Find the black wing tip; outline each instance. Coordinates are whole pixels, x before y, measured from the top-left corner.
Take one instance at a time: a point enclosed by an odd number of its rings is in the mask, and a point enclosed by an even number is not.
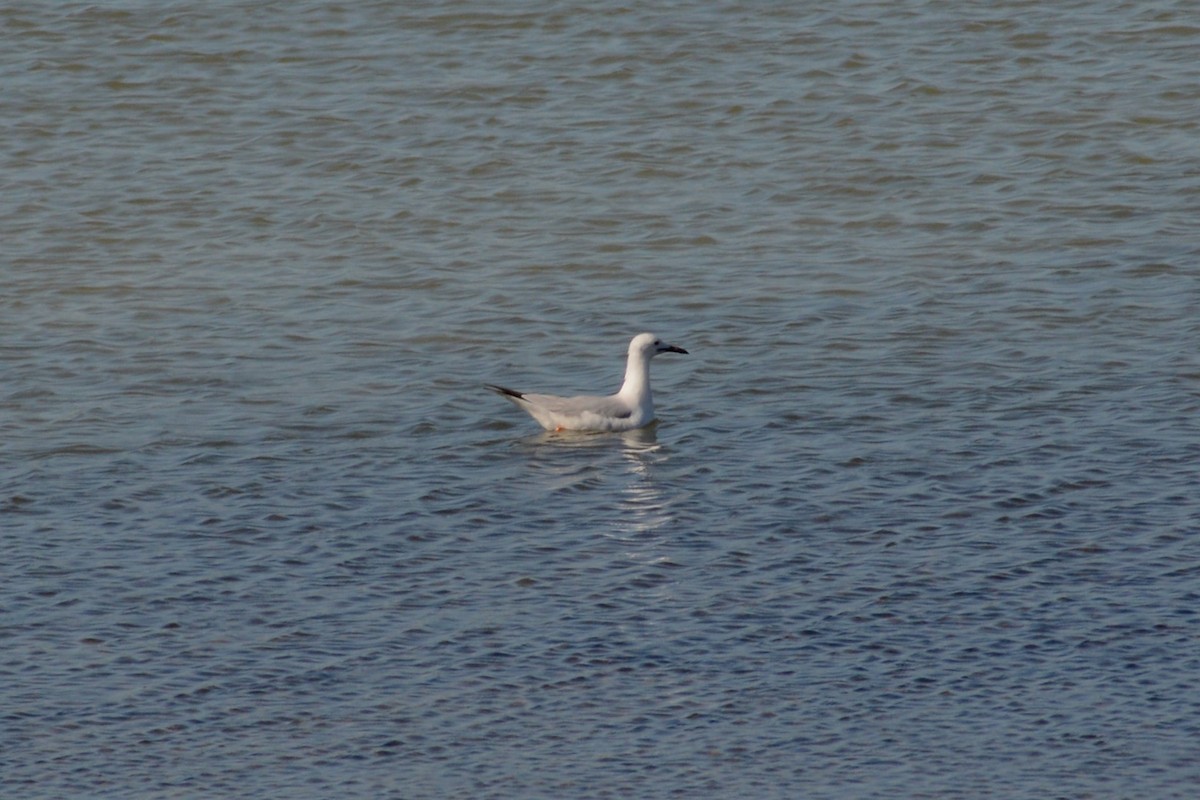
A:
[[[503,396],[507,396],[519,399],[524,399],[524,395],[521,393],[505,387],[491,384],[484,384],[485,387],[494,392]]]

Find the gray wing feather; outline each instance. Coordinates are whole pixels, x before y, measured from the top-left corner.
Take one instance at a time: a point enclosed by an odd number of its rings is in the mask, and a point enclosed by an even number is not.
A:
[[[577,396],[568,398],[550,395],[526,394],[522,396],[526,401],[540,406],[555,414],[576,415],[590,412],[601,416],[625,419],[632,416],[632,410],[626,403],[622,402],[615,396]]]

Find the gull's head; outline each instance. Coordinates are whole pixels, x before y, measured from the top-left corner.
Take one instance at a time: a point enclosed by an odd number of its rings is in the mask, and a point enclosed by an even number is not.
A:
[[[688,351],[680,347],[666,343],[658,337],[651,333],[640,333],[630,341],[629,352],[630,356],[638,354],[647,359],[660,353],[669,352],[687,354]]]

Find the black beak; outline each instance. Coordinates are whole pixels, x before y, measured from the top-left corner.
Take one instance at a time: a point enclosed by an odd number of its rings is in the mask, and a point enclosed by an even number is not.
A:
[[[687,350],[677,346],[669,345],[664,348],[661,352],[670,352],[682,354],[689,354]]]

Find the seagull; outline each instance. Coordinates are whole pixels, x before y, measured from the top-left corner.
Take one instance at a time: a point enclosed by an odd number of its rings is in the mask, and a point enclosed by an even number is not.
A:
[[[640,333],[630,341],[625,377],[621,389],[614,395],[565,397],[520,392],[497,385],[485,384],[487,388],[506,398],[527,412],[546,430],[592,432],[626,431],[644,427],[654,420],[654,410],[649,380],[649,362],[655,355],[667,352],[689,354],[684,348],[665,343],[652,333]]]

